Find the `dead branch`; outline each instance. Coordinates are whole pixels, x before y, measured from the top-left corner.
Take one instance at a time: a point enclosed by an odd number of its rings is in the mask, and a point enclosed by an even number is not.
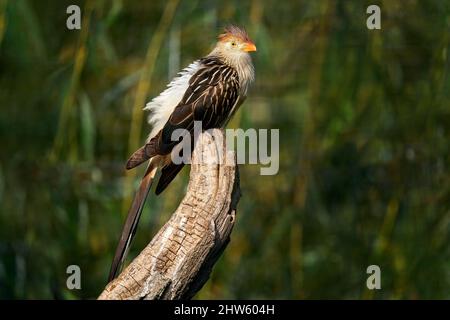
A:
[[[170,219],[159,231],[147,246],[115,280],[108,284],[98,299],[190,299],[200,290],[207,280],[214,265],[229,242],[235,219],[236,207],[240,197],[238,169],[234,152],[226,151],[224,135],[223,131],[217,129],[202,133],[193,153],[189,183],[186,195]]]

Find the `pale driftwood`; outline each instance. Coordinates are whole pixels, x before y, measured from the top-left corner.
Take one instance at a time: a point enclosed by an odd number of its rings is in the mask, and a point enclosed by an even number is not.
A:
[[[240,195],[238,170],[234,152],[226,152],[225,141],[223,131],[216,129],[210,132],[202,133],[193,153],[189,183],[186,195],[170,219],[159,231],[149,244],[115,280],[108,284],[98,299],[190,299],[198,292],[208,279],[213,266],[227,245],[234,225],[236,208]]]

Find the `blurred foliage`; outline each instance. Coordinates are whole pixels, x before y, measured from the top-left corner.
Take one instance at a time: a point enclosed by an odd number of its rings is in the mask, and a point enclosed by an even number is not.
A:
[[[95,298],[103,289],[129,201],[142,169],[127,176],[123,166],[132,148],[142,143],[148,131],[142,109],[144,102],[157,95],[178,70],[209,51],[221,27],[230,21],[245,26],[259,48],[254,57],[257,77],[249,97],[230,125],[236,128],[280,128],[280,170],[277,176],[259,176],[259,165],[241,165],[242,197],[232,241],[197,298],[273,298],[277,299],[342,298],[387,299],[450,298],[450,174],[449,165],[450,107],[449,54],[450,2],[437,0],[379,1],[186,1],[84,1],[0,0],[0,298],[44,298],[53,299]],[[186,168],[162,196],[150,195],[130,254],[132,258],[143,248],[176,207],[184,192],[189,172]],[[366,28],[366,6],[375,3],[382,7],[382,30],[370,31]],[[69,31],[66,27],[66,7],[75,2],[82,8],[82,30]],[[66,290],[66,266],[77,263],[82,269],[82,290]],[[382,291],[366,290],[367,265],[380,265],[382,273]]]

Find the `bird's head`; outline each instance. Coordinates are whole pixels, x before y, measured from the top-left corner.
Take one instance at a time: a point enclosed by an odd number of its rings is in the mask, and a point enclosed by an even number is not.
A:
[[[249,37],[245,30],[232,25],[225,28],[224,33],[219,35],[217,44],[209,56],[214,56],[218,57],[227,64],[232,67],[237,71],[240,82],[240,86],[243,93],[245,94],[249,85],[254,79],[254,70],[250,54],[248,53],[256,51],[256,47],[253,41]]]
[[[250,52],[256,51],[256,46],[250,38],[245,30],[233,25],[232,25],[225,28],[224,33],[219,35],[217,44],[216,48],[226,55],[237,55],[246,54]]]

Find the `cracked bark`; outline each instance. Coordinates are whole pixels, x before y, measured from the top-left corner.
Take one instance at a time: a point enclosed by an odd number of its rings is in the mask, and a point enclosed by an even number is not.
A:
[[[199,291],[206,282],[214,265],[228,244],[235,220],[236,206],[240,198],[239,177],[235,154],[231,151],[226,151],[224,135],[222,130],[215,129],[201,134],[192,156],[190,179],[186,195],[167,223],[163,226],[147,246],[118,277],[106,286],[99,299],[190,299]]]

